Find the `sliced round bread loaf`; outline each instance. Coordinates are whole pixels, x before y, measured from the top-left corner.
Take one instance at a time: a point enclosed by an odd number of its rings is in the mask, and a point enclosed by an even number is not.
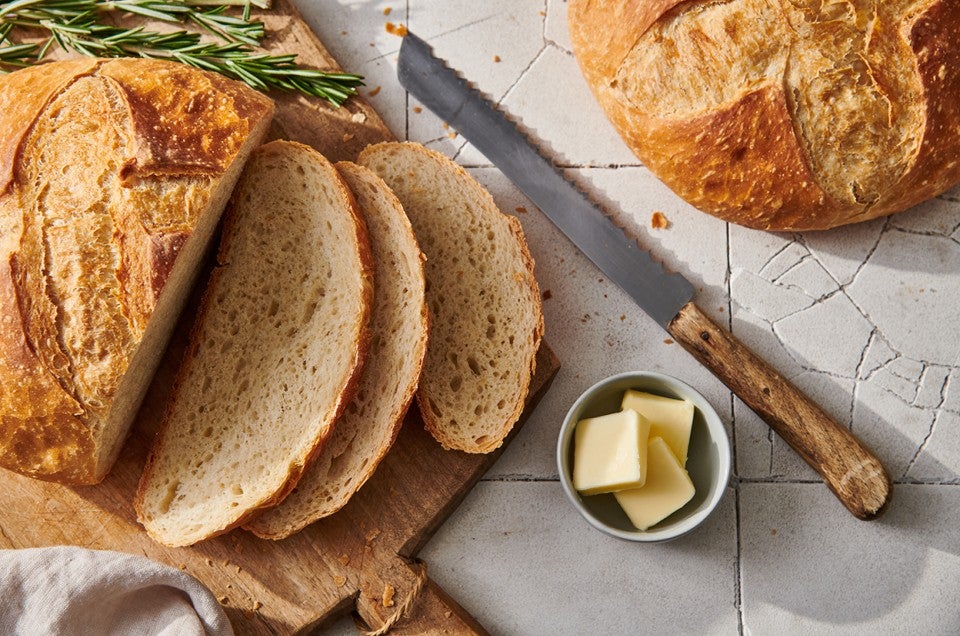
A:
[[[203,258],[246,159],[268,132],[275,107],[271,99],[240,83],[174,62],[129,58],[112,60],[83,58],[28,67],[0,77],[0,467],[34,478],[84,486],[100,482],[115,463],[202,265]]]
[[[367,324],[373,298],[372,259],[365,226],[353,197],[333,166],[316,151],[292,142],[273,142],[258,149],[245,167],[228,211],[216,269],[212,274],[164,422],[148,458],[135,501],[140,521],[155,540],[170,546],[187,545],[220,534],[242,523],[260,508],[276,504],[288,493],[330,433],[332,424],[352,398],[369,342]]]
[[[468,452],[489,452],[500,446],[522,412],[535,366],[535,357],[543,332],[540,298],[531,258],[518,221],[501,213],[489,193],[453,161],[418,144],[390,142],[370,146],[361,153],[359,162],[376,172],[397,195],[412,224],[417,239],[426,257],[427,302],[432,315],[430,343],[417,397],[426,427],[443,446]]]
[[[371,327],[371,348],[354,398],[336,424],[325,447],[282,503],[263,512],[245,527],[263,538],[281,539],[298,531],[314,521],[338,511],[370,477],[395,440],[417,387],[427,347],[428,325],[422,256],[409,222],[397,198],[381,179],[365,168],[349,162],[340,162],[336,167],[353,192],[366,221],[377,273]]]

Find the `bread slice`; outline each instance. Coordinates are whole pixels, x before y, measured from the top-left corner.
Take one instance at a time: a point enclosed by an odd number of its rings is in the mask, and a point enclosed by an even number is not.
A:
[[[377,272],[371,327],[371,348],[355,397],[337,422],[328,443],[304,474],[298,484],[282,503],[262,513],[245,527],[263,538],[280,539],[296,532],[316,520],[332,514],[344,506],[350,498],[370,477],[395,440],[417,387],[427,347],[428,325],[422,256],[409,222],[398,200],[381,179],[365,168],[349,162],[340,162],[336,167],[353,192],[366,221]]]
[[[140,521],[155,540],[170,546],[188,545],[234,528],[262,507],[274,505],[287,494],[330,433],[332,424],[352,397],[369,343],[367,325],[373,298],[372,259],[365,226],[351,194],[333,166],[317,152],[299,144],[277,141],[258,148],[248,163],[231,200],[218,257],[218,265],[211,276],[169,408],[142,475],[135,503]]]
[[[31,477],[72,484],[92,484],[101,481],[115,461],[197,275],[214,231],[247,157],[266,135],[275,108],[269,98],[238,82],[177,63],[142,59],[99,60],[87,58],[28,67],[0,78],[0,466]]]
[[[540,296],[533,269],[534,265],[518,221],[501,213],[489,193],[459,166],[442,155],[417,144],[391,142],[374,145],[362,151],[359,161],[383,178],[402,203],[426,258],[427,300],[432,316],[431,338],[417,399],[427,429],[444,447],[476,453],[489,452],[499,447],[521,414],[535,367],[535,357],[543,332]]]

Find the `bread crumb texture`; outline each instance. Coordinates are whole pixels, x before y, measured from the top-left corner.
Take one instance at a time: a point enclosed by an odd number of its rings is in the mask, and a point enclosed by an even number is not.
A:
[[[416,389],[426,352],[428,328],[422,255],[409,222],[398,200],[382,180],[369,170],[353,163],[341,162],[336,167],[353,193],[366,220],[377,275],[370,326],[371,340],[370,350],[355,396],[337,422],[329,441],[285,500],[247,525],[258,536],[279,539],[299,530],[311,522],[334,513],[369,479],[395,439]],[[368,543],[377,537],[380,530],[371,530],[367,535]]]
[[[440,154],[411,143],[387,143],[374,145],[361,153],[360,161],[383,178],[401,201],[426,258],[427,301],[432,319],[430,342],[417,399],[428,430],[446,447],[472,452],[488,452],[500,446],[522,411],[543,329],[539,290],[533,274],[533,264],[517,219],[502,214],[487,191],[455,163]]]
[[[258,149],[246,166],[226,217],[217,267],[212,276],[165,422],[152,451],[138,494],[138,514],[152,537],[168,545],[190,544],[233,528],[258,508],[275,503],[297,479],[310,457],[326,438],[356,372],[372,298],[369,246],[351,196],[332,165],[312,149],[287,142],[274,142]]]

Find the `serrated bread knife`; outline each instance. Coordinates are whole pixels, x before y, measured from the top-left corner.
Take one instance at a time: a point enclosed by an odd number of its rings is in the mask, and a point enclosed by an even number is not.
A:
[[[400,82],[417,99],[444,120],[493,162],[577,247],[677,341],[711,371],[766,422],[819,473],[843,504],[859,519],[875,519],[885,508],[891,495],[891,480],[879,460],[845,428],[837,424],[815,403],[729,333],[712,322],[693,301],[694,287],[680,274],[667,272],[578,190],[528,140],[509,119],[434,54],[430,46],[410,32],[402,39],[397,70]]]

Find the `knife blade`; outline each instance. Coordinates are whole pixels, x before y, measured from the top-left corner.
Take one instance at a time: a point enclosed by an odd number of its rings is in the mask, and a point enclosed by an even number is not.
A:
[[[874,519],[886,509],[892,492],[890,478],[880,461],[850,431],[834,422],[817,404],[725,330],[718,326],[693,302],[694,288],[681,274],[668,272],[645,250],[625,234],[541,153],[508,117],[437,56],[426,42],[409,31],[401,44],[397,71],[401,86],[461,134],[505,174],[607,277],[621,287],[634,301],[774,429],[821,476],[845,507],[859,519]]]

